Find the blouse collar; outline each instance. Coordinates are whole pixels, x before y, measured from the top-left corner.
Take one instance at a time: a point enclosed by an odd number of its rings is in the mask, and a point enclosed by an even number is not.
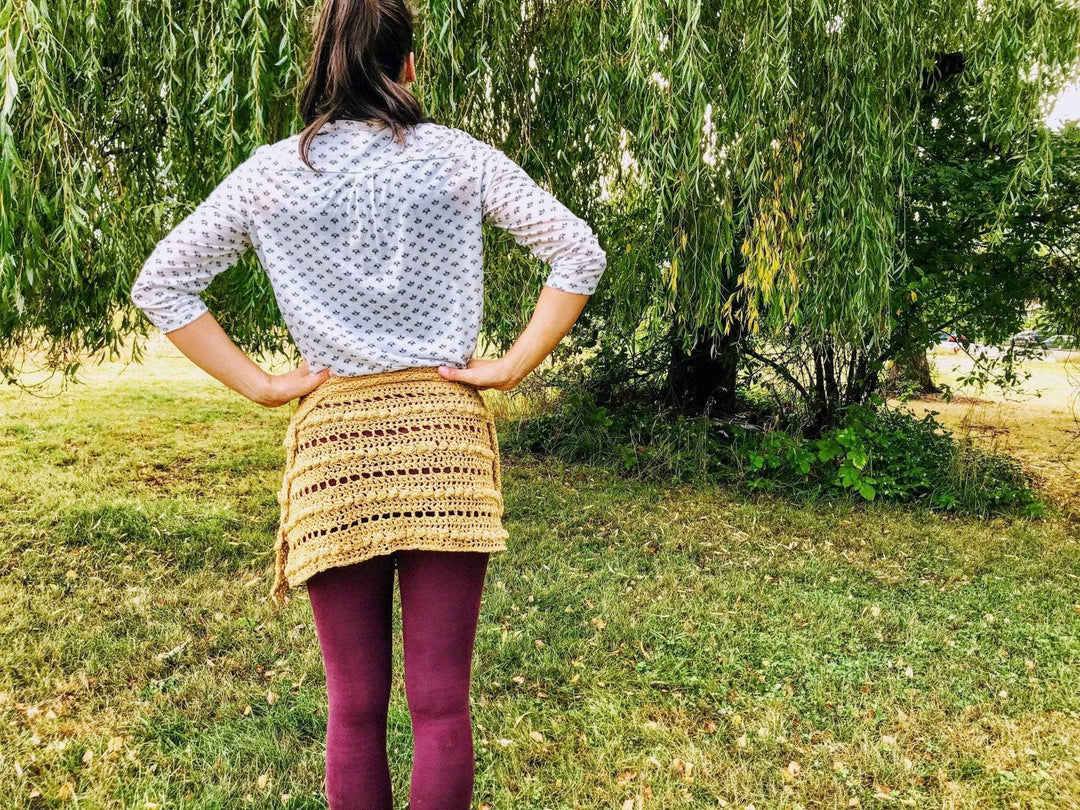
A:
[[[381,130],[387,126],[383,121],[373,122],[365,120],[344,118],[340,118],[327,123],[323,126],[335,129],[346,128],[353,128],[375,130]]]

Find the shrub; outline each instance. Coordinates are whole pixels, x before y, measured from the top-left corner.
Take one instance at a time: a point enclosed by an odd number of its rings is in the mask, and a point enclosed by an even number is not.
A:
[[[743,483],[750,488],[837,493],[849,491],[869,501],[878,497],[907,502],[922,501],[933,507],[984,514],[995,510],[1019,508],[1028,514],[1040,514],[1044,506],[1033,494],[1028,477],[1017,461],[1009,456],[989,453],[937,423],[932,412],[918,418],[905,411],[887,409],[878,399],[873,408],[855,405],[847,407],[841,424],[816,439],[807,439],[781,431],[751,432],[734,425],[735,441],[731,444],[732,458],[741,466]]]
[[[908,412],[886,408],[879,397],[871,407],[849,405],[840,424],[815,439],[777,428],[767,430],[752,424],[703,417],[692,418],[652,404],[623,403],[617,406],[599,405],[587,391],[572,388],[546,411],[512,422],[502,443],[505,451],[550,454],[568,461],[610,465],[627,473],[678,481],[701,480],[723,482],[753,491],[770,491],[797,497],[852,495],[865,500],[881,499],[924,503],[933,508],[979,514],[1018,509],[1030,515],[1041,514],[1044,507],[1031,490],[1029,478],[1015,458],[989,453],[937,423],[932,412],[919,419]]]

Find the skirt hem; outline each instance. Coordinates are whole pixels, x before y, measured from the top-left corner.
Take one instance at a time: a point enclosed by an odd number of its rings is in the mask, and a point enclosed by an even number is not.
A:
[[[408,550],[425,550],[459,552],[480,552],[495,553],[507,551],[506,543],[497,541],[475,544],[468,547],[448,547],[442,538],[425,539],[421,538],[407,541],[398,541],[379,547],[372,547],[352,552],[340,554],[329,560],[320,559],[302,567],[289,576],[282,577],[280,582],[276,582],[271,594],[273,601],[280,606],[286,603],[290,592],[297,590],[316,574],[333,568],[357,563],[395,551]]]

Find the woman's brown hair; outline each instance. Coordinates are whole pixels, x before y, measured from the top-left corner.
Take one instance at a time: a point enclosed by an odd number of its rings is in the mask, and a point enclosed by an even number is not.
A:
[[[299,111],[305,124],[299,143],[299,154],[305,164],[314,169],[308,159],[308,145],[323,124],[340,118],[380,120],[391,127],[394,139],[403,145],[406,130],[414,124],[431,120],[424,115],[420,102],[405,85],[398,82],[413,44],[414,15],[403,0],[325,0],[314,24],[313,50],[299,103]]]

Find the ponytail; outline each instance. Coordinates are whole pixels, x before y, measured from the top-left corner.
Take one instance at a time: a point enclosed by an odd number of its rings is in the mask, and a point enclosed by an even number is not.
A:
[[[414,19],[404,0],[325,0],[314,24],[312,53],[299,103],[299,111],[305,124],[299,143],[299,155],[305,164],[314,169],[308,159],[308,146],[323,124],[341,118],[379,120],[391,127],[394,139],[403,145],[406,128],[429,119],[425,117],[419,100],[399,80],[412,47]]]

